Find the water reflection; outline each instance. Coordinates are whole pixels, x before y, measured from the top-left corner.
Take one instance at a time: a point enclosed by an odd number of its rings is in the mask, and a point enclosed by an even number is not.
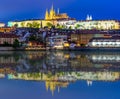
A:
[[[88,86],[92,86],[94,81],[110,81],[114,82],[119,80],[120,78],[120,65],[119,67],[120,59],[120,53],[114,52],[115,53],[109,52],[102,53],[104,52],[97,53],[99,52],[90,53],[86,52],[70,52],[64,51],[66,52],[4,52],[0,53],[0,77],[2,78],[6,78],[10,80],[19,80],[38,81],[44,81],[45,83],[46,90],[50,90],[54,95],[54,91],[58,91],[59,92],[61,88],[67,88],[69,85],[70,84],[80,80],[84,80]]]

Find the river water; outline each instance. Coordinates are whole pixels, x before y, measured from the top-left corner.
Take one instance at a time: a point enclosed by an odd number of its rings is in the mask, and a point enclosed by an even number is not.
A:
[[[80,52],[76,51],[76,52],[59,51],[47,52],[43,51],[43,52],[38,51],[34,52],[35,51],[21,52],[14,52],[10,51],[8,52],[4,51],[6,52],[0,52],[0,99],[120,99],[120,53],[118,52]]]

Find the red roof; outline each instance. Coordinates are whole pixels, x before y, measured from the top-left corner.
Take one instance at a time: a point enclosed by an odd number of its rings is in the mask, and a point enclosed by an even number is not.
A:
[[[10,34],[12,33],[8,34],[1,33],[0,36],[0,38],[17,38],[20,37],[14,34]]]

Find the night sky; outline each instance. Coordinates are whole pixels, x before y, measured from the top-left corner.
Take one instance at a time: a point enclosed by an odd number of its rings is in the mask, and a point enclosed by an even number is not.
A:
[[[120,19],[120,0],[0,0],[0,21],[3,22],[18,20],[31,19],[43,19],[44,17],[45,12],[46,8],[51,8],[51,5],[54,4],[54,6],[56,9],[57,11],[57,8],[60,8],[60,12],[64,12],[68,13],[69,16],[75,18],[79,20],[85,20],[88,13],[89,14],[93,16],[93,19]]]

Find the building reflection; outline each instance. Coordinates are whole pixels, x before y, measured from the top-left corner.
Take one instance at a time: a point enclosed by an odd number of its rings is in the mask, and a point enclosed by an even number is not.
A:
[[[119,64],[120,60],[120,54],[117,52],[103,52],[88,52],[90,53],[84,52],[66,52],[68,51],[62,52],[31,52],[27,51],[29,52],[6,52],[0,53],[0,78],[4,78],[6,77],[11,80],[13,79],[20,80],[39,81],[44,81],[45,83],[46,90],[50,90],[54,95],[54,91],[58,91],[59,92],[61,88],[67,88],[71,82],[72,83],[73,83],[79,80],[85,80],[88,86],[92,86],[93,83],[94,85],[94,81],[115,81],[120,80],[120,68]]]

